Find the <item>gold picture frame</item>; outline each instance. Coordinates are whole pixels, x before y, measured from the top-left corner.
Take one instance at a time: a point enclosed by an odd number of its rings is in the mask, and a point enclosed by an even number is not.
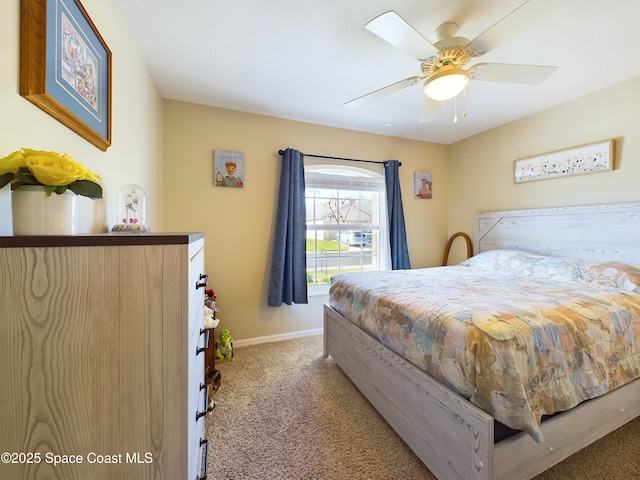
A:
[[[111,52],[79,0],[21,0],[20,33],[20,95],[28,100],[103,151],[111,145]]]
[[[514,160],[514,183],[520,183],[569,176],[608,171],[613,170],[614,154],[614,143],[613,139],[579,146],[526,158]]]

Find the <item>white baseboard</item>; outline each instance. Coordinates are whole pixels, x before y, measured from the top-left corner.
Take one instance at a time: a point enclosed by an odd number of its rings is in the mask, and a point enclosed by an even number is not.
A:
[[[236,341],[234,340],[233,344],[234,348],[242,346],[273,342],[286,340],[314,335],[318,335],[323,334],[323,328],[318,328],[309,330],[299,331],[282,334],[251,338],[249,339],[243,339]]]

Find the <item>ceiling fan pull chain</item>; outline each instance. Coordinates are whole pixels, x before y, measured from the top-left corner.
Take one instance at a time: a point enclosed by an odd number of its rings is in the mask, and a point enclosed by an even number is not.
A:
[[[463,92],[464,97],[463,112],[463,117],[465,117],[467,116],[466,105],[466,87],[465,85]]]
[[[453,120],[455,125],[458,121],[457,112],[457,96],[455,96],[454,99],[454,118]]]

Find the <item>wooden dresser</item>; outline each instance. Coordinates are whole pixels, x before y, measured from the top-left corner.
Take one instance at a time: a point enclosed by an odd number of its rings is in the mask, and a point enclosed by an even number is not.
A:
[[[206,477],[201,470],[207,446],[203,431],[208,389],[203,384],[206,337],[203,333],[204,265],[204,234],[106,234],[63,237],[0,237],[0,455],[0,478],[85,480],[100,479],[197,479]]]

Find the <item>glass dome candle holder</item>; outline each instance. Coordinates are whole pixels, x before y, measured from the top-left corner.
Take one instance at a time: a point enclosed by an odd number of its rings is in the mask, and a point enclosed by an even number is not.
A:
[[[112,228],[112,232],[133,233],[146,233],[150,232],[150,228],[146,223],[146,193],[139,185],[129,184],[119,188],[118,199],[118,218],[122,223],[116,225]]]

